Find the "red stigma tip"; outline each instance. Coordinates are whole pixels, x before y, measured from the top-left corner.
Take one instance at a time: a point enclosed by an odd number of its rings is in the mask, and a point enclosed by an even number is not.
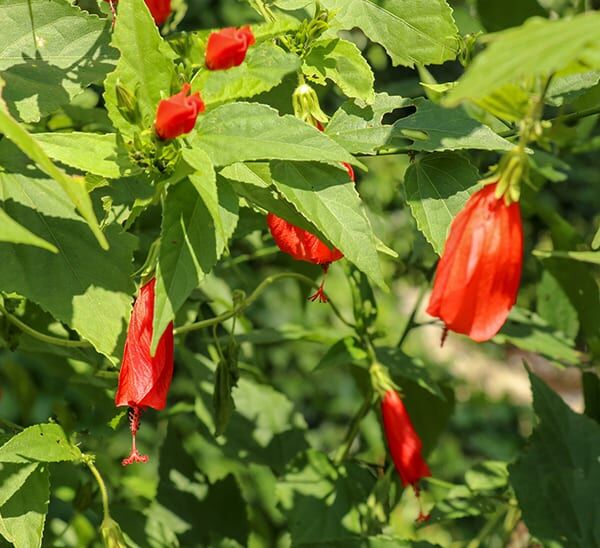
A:
[[[136,435],[139,428],[141,413],[142,411],[139,407],[135,406],[130,408],[129,414],[130,428],[132,436],[132,447],[130,455],[121,461],[122,466],[127,466],[134,463],[145,463],[149,460],[147,455],[143,455],[136,449]]]
[[[449,328],[446,326],[444,326],[444,327],[440,342],[440,348],[442,348],[443,347],[445,343],[449,332]]]

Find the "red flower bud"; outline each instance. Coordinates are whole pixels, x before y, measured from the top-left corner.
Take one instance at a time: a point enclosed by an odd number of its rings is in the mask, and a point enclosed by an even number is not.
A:
[[[170,14],[171,10],[171,0],[144,0],[156,24],[157,25],[161,25],[166,21]],[[118,0],[104,0],[110,3],[113,16],[115,16],[114,7],[118,2]]]
[[[153,278],[141,288],[133,308],[126,340],[115,401],[116,406],[128,406],[132,409],[130,417],[132,437],[132,448],[131,455],[123,461],[124,466],[133,462],[146,462],[147,457],[139,454],[135,444],[135,436],[139,427],[140,414],[145,408],[164,409],[173,371],[173,323],[169,324],[160,339],[154,356],[150,354],[155,294],[155,279]]]
[[[208,39],[205,58],[206,66],[211,70],[229,69],[229,68],[241,65],[245,58],[248,48],[255,43],[255,38],[249,26],[245,26],[239,29],[232,27],[225,28],[219,31],[211,33]]]
[[[472,195],[463,209],[454,219],[438,266],[432,293],[427,311],[430,315],[439,317],[450,330],[467,335],[477,342],[485,341],[491,338],[500,330],[517,298],[522,268],[523,246],[523,233],[519,203],[506,204],[504,199],[495,196],[496,184],[490,184]]]
[[[168,99],[160,100],[157,110],[155,124],[154,124],[157,135],[162,139],[173,139],[181,135],[192,131],[195,125],[198,114],[205,111],[205,106],[198,92],[188,96],[191,89],[191,85],[187,83],[182,86],[182,90]]]
[[[385,434],[394,465],[399,474],[404,487],[410,485],[416,488],[421,478],[431,476],[430,470],[421,453],[422,443],[414,428],[403,402],[396,391],[390,389],[385,394],[381,402],[381,408]]]
[[[158,25],[162,25],[168,18],[170,14],[171,10],[171,0],[144,0],[157,26]]]

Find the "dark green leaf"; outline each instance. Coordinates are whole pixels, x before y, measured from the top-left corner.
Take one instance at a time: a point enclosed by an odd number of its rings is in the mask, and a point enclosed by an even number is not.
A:
[[[405,175],[405,188],[407,201],[417,222],[417,226],[438,254],[442,253],[449,228],[454,218],[463,207],[471,194],[476,190],[479,176],[477,169],[464,157],[457,154],[443,153],[427,155],[419,159],[410,166]]]
[[[587,417],[573,412],[560,398],[537,377],[530,373],[534,402],[534,408],[539,421],[528,446],[517,462],[509,467],[510,478],[523,512],[523,517],[532,535],[544,542],[554,541],[562,545],[583,548],[600,544],[600,506],[597,502],[597,487],[600,483],[600,425]]]

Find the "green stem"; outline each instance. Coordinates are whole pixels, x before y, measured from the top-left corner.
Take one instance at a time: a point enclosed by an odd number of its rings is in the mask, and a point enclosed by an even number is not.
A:
[[[92,346],[88,341],[75,341],[52,336],[42,333],[27,325],[18,318],[10,313],[0,304],[0,313],[11,323],[27,334],[36,339],[46,343],[64,347],[79,348],[87,348]]]
[[[319,284],[306,276],[297,273],[287,272],[270,276],[263,280],[249,296],[236,307],[213,318],[178,327],[174,329],[174,334],[179,335],[198,330],[204,329],[221,323],[229,319],[238,315],[255,302],[264,291],[273,283],[282,279],[295,279],[314,288],[318,288]],[[353,328],[354,326],[343,317],[337,307],[329,300],[328,302],[335,315],[347,326]]]
[[[253,260],[281,252],[277,246],[270,246],[258,250],[253,253],[240,255],[227,261],[222,264],[222,268],[228,268]]]
[[[507,511],[503,508],[501,508],[495,513],[491,517],[473,540],[467,544],[467,548],[479,548],[482,544],[485,539],[489,536],[498,525]]]
[[[94,463],[94,457],[91,455],[84,455],[84,462],[88,467],[95,479],[99,487],[102,503],[104,520],[108,520],[112,518],[110,518],[108,497],[108,494],[105,483]]]
[[[343,443],[338,450],[334,458],[334,464],[339,465],[344,461],[348,454],[355,439],[358,435],[361,423],[371,409],[372,397],[372,392],[370,389],[368,393],[365,397],[361,406],[353,418]]]
[[[418,325],[415,320],[418,312],[426,295],[428,289],[428,285],[424,285],[420,290],[419,294],[406,324],[403,331],[397,344],[397,348],[401,348],[411,330]]]

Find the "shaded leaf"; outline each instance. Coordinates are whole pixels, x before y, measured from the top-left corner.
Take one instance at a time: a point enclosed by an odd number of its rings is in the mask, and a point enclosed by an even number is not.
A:
[[[405,189],[407,201],[419,229],[438,254],[442,253],[445,243],[448,230],[454,218],[464,206],[470,196],[477,188],[479,174],[476,168],[464,157],[457,154],[442,153],[424,156],[412,164],[408,169],[405,176]]]

